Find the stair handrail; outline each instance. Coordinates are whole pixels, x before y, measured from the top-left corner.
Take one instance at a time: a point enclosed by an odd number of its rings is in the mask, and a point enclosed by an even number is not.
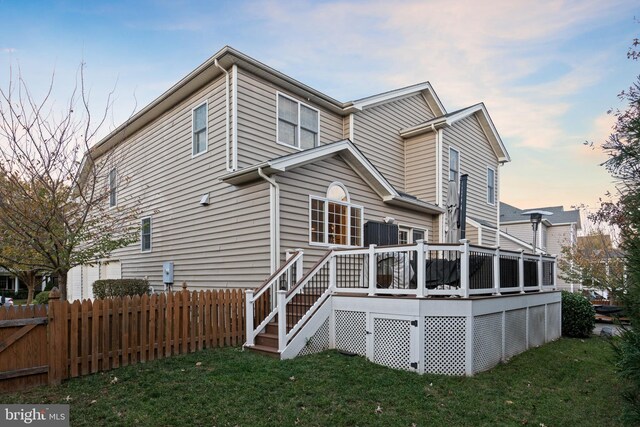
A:
[[[281,298],[282,304],[279,303],[277,308],[279,321],[278,339],[280,352],[284,351],[290,340],[300,329],[326,299],[331,290],[331,279],[328,287],[309,308],[297,323],[293,325],[291,330],[287,334],[286,321],[287,323],[286,307],[289,302],[298,294],[302,291],[312,278],[324,267],[335,258],[335,252],[330,249],[296,284]]]
[[[251,289],[246,291],[246,346],[254,346],[255,336],[260,333],[275,316],[278,312],[277,304],[258,325],[254,330],[254,304],[266,291],[271,289],[274,284],[294,265],[303,257],[303,250],[298,250],[291,256],[268,278],[255,290]],[[275,303],[277,301],[275,291],[273,297]]]

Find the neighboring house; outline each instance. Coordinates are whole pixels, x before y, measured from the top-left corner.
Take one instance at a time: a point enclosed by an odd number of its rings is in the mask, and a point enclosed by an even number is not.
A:
[[[340,102],[231,48],[225,47],[92,148],[93,155],[101,156],[108,152],[118,158],[104,182],[111,192],[110,203],[114,208],[137,202],[142,210],[140,242],[113,252],[109,272],[98,267],[78,267],[69,274],[69,298],[91,297],[90,285],[97,277],[147,277],[155,288],[163,286],[163,262],[173,262],[175,284],[187,282],[191,288],[256,287],[284,262],[287,250],[303,248],[306,270],[331,247],[358,247],[364,245],[364,223],[392,218],[399,227],[398,242],[407,244],[423,238],[430,243],[444,242],[448,181],[459,183],[461,174],[468,174],[467,236],[473,244],[498,245],[500,166],[511,160],[483,103],[448,113],[429,82],[422,83],[349,102]]]
[[[0,295],[11,296],[16,293],[17,293],[20,287],[20,283],[18,278],[14,276],[5,269],[0,266]]]
[[[560,259],[562,255],[562,247],[577,244],[578,232],[581,228],[580,212],[578,209],[572,210],[566,210],[561,206],[521,209],[500,201],[500,248],[514,250],[522,249],[531,252],[533,243],[533,231],[529,216],[522,213],[533,210],[551,211],[552,215],[544,215],[538,229],[536,252],[557,255]],[[567,283],[558,276],[558,287],[571,288],[572,283]]]

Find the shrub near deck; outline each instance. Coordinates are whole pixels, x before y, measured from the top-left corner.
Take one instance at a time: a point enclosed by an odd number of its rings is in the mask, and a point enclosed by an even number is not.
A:
[[[128,367],[69,381],[56,388],[39,388],[27,392],[2,395],[3,403],[70,403],[72,425],[209,425],[272,426],[277,425],[406,426],[509,425],[619,425],[619,402],[616,380],[611,363],[612,351],[607,342],[598,337],[585,340],[563,339],[529,351],[490,371],[472,377],[422,376],[390,369],[371,363],[360,357],[348,357],[335,352],[327,352],[282,362],[232,348],[211,350]]]

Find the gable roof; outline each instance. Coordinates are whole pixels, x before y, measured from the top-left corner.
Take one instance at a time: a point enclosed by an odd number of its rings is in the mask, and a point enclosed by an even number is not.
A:
[[[241,185],[261,179],[259,174],[260,170],[267,176],[284,172],[337,155],[341,156],[344,161],[380,196],[383,201],[389,204],[434,214],[444,213],[444,209],[430,203],[423,201],[405,193],[398,192],[371,163],[357,147],[348,140],[344,140],[323,145],[310,149],[275,158],[222,176],[220,180],[232,185]]]
[[[404,138],[416,136],[425,133],[434,131],[439,128],[451,127],[458,121],[474,115],[478,120],[482,129],[500,162],[509,162],[511,159],[501,138],[497,131],[493,122],[483,102],[474,105],[442,115],[420,124],[400,130],[400,135]]]
[[[427,102],[436,114],[444,114],[446,111],[429,82],[413,85],[349,102],[342,102],[306,85],[295,79],[229,46],[225,46],[199,66],[138,112],[131,117],[94,145],[90,150],[95,158],[100,156],[120,142],[134,134],[172,108],[223,74],[222,68],[229,70],[234,64],[250,72],[313,103],[337,114],[346,115],[366,107],[392,101],[398,98],[421,92],[423,93]]]
[[[575,223],[577,228],[581,228],[580,212],[579,209],[566,211],[564,210],[563,206],[540,207],[525,209],[521,209],[503,202],[500,202],[500,224],[509,223],[529,222],[529,219],[525,216],[521,214],[531,210],[539,210],[551,212],[553,214],[548,216],[543,215],[543,221],[547,222],[550,225],[570,224]]]
[[[379,105],[419,93],[423,94],[428,105],[436,115],[441,115],[446,114],[446,110],[429,82],[424,82],[402,88],[389,91],[345,103],[345,112],[357,111]]]

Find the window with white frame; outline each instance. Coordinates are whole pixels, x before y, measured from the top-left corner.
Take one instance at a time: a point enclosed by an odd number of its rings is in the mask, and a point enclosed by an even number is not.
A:
[[[117,172],[116,168],[112,168],[109,173],[108,179],[109,195],[109,207],[115,207],[117,204]]]
[[[192,110],[192,156],[196,156],[207,151],[207,104],[206,102]]]
[[[141,252],[150,252],[151,250],[152,226],[152,222],[151,217],[145,217],[147,218],[142,218],[141,223]]]
[[[277,139],[278,143],[287,145],[302,149],[308,149],[318,146],[319,142],[319,111],[284,95],[278,93],[278,118]]]
[[[459,182],[460,168],[460,158],[458,150],[450,147],[449,154],[449,181],[453,181],[457,184]]]
[[[398,231],[398,244],[406,244],[415,243],[419,240],[425,240],[426,233],[424,229],[414,228],[403,226],[399,226]]]
[[[329,187],[325,198],[310,196],[310,243],[340,246],[362,246],[363,208],[350,203],[349,195],[345,187],[339,183],[333,183]]]
[[[495,170],[491,168],[487,168],[487,203],[491,205],[495,205]]]

